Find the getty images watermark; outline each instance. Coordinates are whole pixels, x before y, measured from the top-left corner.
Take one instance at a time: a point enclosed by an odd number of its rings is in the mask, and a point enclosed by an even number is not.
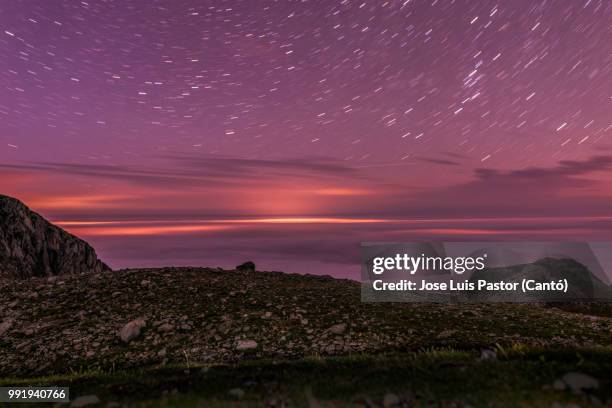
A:
[[[612,301],[611,270],[612,258],[608,259],[607,254],[611,254],[612,243],[553,243],[539,242],[519,243],[497,242],[419,242],[415,243],[362,243],[362,300],[366,302],[381,301],[430,302],[529,302]]]

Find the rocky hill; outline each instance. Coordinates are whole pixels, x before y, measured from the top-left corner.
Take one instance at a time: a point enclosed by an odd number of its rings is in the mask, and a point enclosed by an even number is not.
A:
[[[474,272],[470,278],[470,282],[476,282],[481,279],[493,282],[499,281],[514,282],[520,283],[523,279],[530,279],[540,282],[560,281],[567,278],[568,284],[567,293],[559,292],[540,292],[524,293],[517,291],[505,292],[477,292],[469,297],[473,300],[520,301],[565,301],[569,300],[578,301],[600,300],[608,302],[612,301],[612,288],[600,280],[584,265],[572,259],[559,259],[547,257],[532,263],[493,268],[487,268],[481,271]]]
[[[51,224],[38,214],[30,210],[20,201],[10,197],[0,195],[0,277],[24,278],[62,275],[91,272],[98,273],[110,268],[97,258],[95,250],[84,241]]]
[[[325,277],[295,275],[276,272],[232,271],[202,268],[166,268],[130,270],[54,278],[0,281],[0,376],[46,374],[85,369],[119,369],[181,363],[225,363],[248,359],[280,358],[291,359],[317,355],[339,355],[414,350],[436,346],[478,350],[508,344],[575,346],[612,346],[612,320],[604,317],[596,319],[534,305],[484,304],[456,305],[424,304],[369,304],[360,302],[360,287],[356,282]]]

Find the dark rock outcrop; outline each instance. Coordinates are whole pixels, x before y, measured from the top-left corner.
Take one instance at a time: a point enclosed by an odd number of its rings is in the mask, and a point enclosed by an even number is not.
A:
[[[254,272],[256,269],[256,267],[254,263],[250,261],[248,261],[244,263],[237,266],[236,265],[236,270],[240,272]]]
[[[474,283],[481,279],[491,282],[503,281],[520,283],[525,279],[533,280],[540,283],[567,280],[568,284],[567,292],[536,291],[524,293],[520,291],[494,292],[474,292],[470,297],[474,300],[483,301],[487,300],[506,301],[531,301],[535,300],[556,302],[563,301],[588,301],[597,300],[608,301],[612,299],[612,288],[595,276],[587,267],[573,259],[559,259],[548,257],[531,263],[484,269],[480,271],[475,271],[469,279]]]
[[[96,273],[111,269],[98,259],[94,249],[84,241],[55,226],[14,198],[0,195],[0,277],[25,278],[73,274],[87,272]]]

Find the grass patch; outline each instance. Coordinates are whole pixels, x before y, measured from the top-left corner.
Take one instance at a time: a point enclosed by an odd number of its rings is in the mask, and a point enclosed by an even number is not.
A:
[[[132,406],[261,406],[262,402],[284,404],[301,407],[312,406],[314,400],[320,405],[351,406],[368,403],[381,404],[386,394],[393,393],[401,401],[410,401],[411,406],[439,406],[452,403],[461,405],[512,407],[518,406],[549,407],[554,403],[575,403],[583,407],[611,401],[612,349],[567,349],[547,350],[519,345],[497,349],[498,359],[482,361],[477,352],[446,348],[430,348],[414,353],[399,353],[372,355],[358,354],[349,356],[325,358],[313,356],[293,361],[257,360],[228,365],[174,365],[153,369],[115,372],[88,371],[66,375],[25,379],[0,379],[0,386],[17,385],[58,385],[71,387],[71,395],[95,394],[104,401],[115,401]],[[555,390],[550,386],[567,372],[579,371],[599,379],[603,383],[593,394],[575,395],[569,392]]]

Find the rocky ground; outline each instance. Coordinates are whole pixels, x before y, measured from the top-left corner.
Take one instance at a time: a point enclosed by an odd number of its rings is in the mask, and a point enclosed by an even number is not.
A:
[[[274,377],[273,382],[285,381],[291,387],[285,393],[299,392],[297,399],[308,405],[329,386],[323,375],[339,380],[333,391],[344,390],[346,404],[367,405],[368,396],[358,394],[373,383],[371,406],[408,406],[407,398],[415,399],[414,381],[445,373],[445,385],[457,383],[457,399],[461,394],[461,381],[455,377],[476,364],[475,372],[486,368],[483,379],[502,375],[496,393],[512,392],[512,380],[519,388],[524,376],[542,376],[540,383],[526,382],[538,390],[567,390],[563,398],[553,393],[552,400],[575,399],[583,390],[573,391],[576,381],[597,392],[579,400],[582,405],[607,404],[611,387],[612,361],[612,319],[609,307],[558,307],[541,305],[491,304],[440,305],[432,304],[362,304],[358,283],[325,277],[294,275],[274,272],[234,271],[199,268],[167,268],[131,270],[24,280],[0,280],[0,379],[0,384],[60,383],[120,400],[132,394],[129,384],[139,384],[156,402],[161,393],[178,396],[178,406],[200,404],[202,398],[212,404],[208,398],[228,398],[238,404],[264,400],[269,390],[262,378]],[[389,384],[397,384],[388,401],[384,404]],[[447,395],[428,382],[434,394]],[[504,364],[504,371],[494,368],[495,364]],[[494,365],[479,364],[488,360]]]

